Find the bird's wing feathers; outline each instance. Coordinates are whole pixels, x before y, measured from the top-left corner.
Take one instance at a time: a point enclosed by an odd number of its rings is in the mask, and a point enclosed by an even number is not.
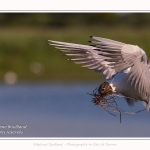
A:
[[[66,55],[71,57],[70,59],[74,61],[78,64],[82,64],[82,67],[87,67],[96,71],[101,71],[107,78],[111,78],[112,76],[116,74],[115,69],[112,69],[109,65],[108,66],[109,62],[105,61],[106,56],[100,55],[99,56],[100,51],[93,46],[89,46],[85,45],[77,44],[62,42],[55,41],[49,40],[50,44],[51,45],[52,45],[64,52],[66,52]]]
[[[62,51],[67,53],[66,55],[74,57],[70,59],[76,62],[74,63],[81,64],[82,64],[83,67],[87,67],[96,71],[101,71],[106,78],[106,79],[110,79],[111,78],[116,74],[120,72],[122,72],[128,68],[131,67],[131,68],[130,72],[126,74],[126,77],[129,82],[137,89],[139,93],[144,93],[150,100],[150,93],[149,95],[150,87],[150,79],[149,81],[150,75],[147,57],[145,53],[142,49],[137,46],[132,45],[104,38],[96,37],[92,37],[93,41],[91,41],[91,46],[62,42],[55,41],[49,40],[50,44],[50,45],[54,45],[54,46]]]
[[[110,62],[109,65],[113,69],[114,69],[116,73],[121,72],[130,67],[131,67],[131,69],[126,75],[127,80],[128,80],[135,89],[140,93],[141,93],[150,99],[150,93],[149,95],[150,87],[150,73],[148,65],[148,61],[149,62],[145,53],[140,47],[134,45],[119,43],[115,41],[114,40],[114,45],[112,40],[108,40],[108,44],[107,41],[107,40],[99,38],[92,38],[101,42],[99,43],[97,43],[96,47],[100,47],[100,45],[106,45],[107,47],[107,53],[105,50],[105,56],[110,58],[106,59],[108,60],[105,59],[105,61]],[[117,53],[117,47],[114,53],[112,47],[111,46],[118,47],[118,51]],[[120,46],[120,50],[119,48]],[[101,49],[100,50],[101,52]]]

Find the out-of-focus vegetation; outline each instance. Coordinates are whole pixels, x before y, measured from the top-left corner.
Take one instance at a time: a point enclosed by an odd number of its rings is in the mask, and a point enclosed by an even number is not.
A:
[[[19,80],[70,80],[101,80],[101,74],[94,72],[75,64],[71,61],[68,61],[66,56],[62,56],[63,53],[55,50],[52,46],[49,46],[47,40],[49,39],[76,43],[87,44],[90,39],[89,36],[92,35],[99,36],[137,45],[144,49],[150,58],[150,13],[135,13],[131,14],[125,13],[60,13],[0,13],[0,79],[3,80],[8,72],[14,72]]]

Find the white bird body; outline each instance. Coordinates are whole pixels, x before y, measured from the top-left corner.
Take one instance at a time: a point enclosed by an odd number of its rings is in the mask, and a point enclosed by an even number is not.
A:
[[[82,67],[86,67],[90,69],[94,70],[98,72],[102,72],[104,77],[112,88],[113,92],[115,93],[119,93],[125,96],[125,98],[127,101],[129,105],[133,105],[135,101],[139,100],[143,101],[145,106],[146,106],[148,111],[150,111],[150,64],[145,53],[141,48],[137,46],[116,41],[104,38],[98,37],[92,37],[93,41],[91,41],[92,46],[71,43],[61,42],[49,40],[51,46],[52,45],[64,52],[66,52],[66,55],[71,57],[71,60],[75,61],[75,63],[80,64],[82,64]]]
[[[128,80],[124,80],[124,78],[126,74],[127,73],[118,73],[118,74],[114,76],[112,80],[107,80],[107,81],[112,88],[113,92],[116,93],[124,95],[127,98],[129,98],[133,100],[141,100],[146,101],[146,97],[143,95],[141,94],[143,93],[138,93],[133,86],[131,86],[129,82],[126,81]]]

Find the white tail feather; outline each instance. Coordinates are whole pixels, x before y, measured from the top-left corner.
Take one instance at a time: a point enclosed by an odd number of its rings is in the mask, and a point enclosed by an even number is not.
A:
[[[147,103],[142,101],[142,102],[144,106],[145,108],[146,106],[147,111],[150,112],[150,100],[147,105]]]

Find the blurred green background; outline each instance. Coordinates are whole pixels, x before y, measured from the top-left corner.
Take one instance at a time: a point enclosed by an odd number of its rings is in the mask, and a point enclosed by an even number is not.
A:
[[[48,45],[47,39],[70,42],[84,44],[89,44],[88,41],[90,40],[89,36],[91,35],[104,37],[123,42],[137,45],[144,49],[149,57],[150,55],[150,13],[0,13],[0,80],[4,81],[10,78],[13,80],[22,81],[70,81],[87,80],[92,81],[101,79],[101,74],[95,72],[87,69],[75,64],[71,61],[68,61],[66,56],[62,56],[62,52],[58,51],[55,51],[54,47]]]

